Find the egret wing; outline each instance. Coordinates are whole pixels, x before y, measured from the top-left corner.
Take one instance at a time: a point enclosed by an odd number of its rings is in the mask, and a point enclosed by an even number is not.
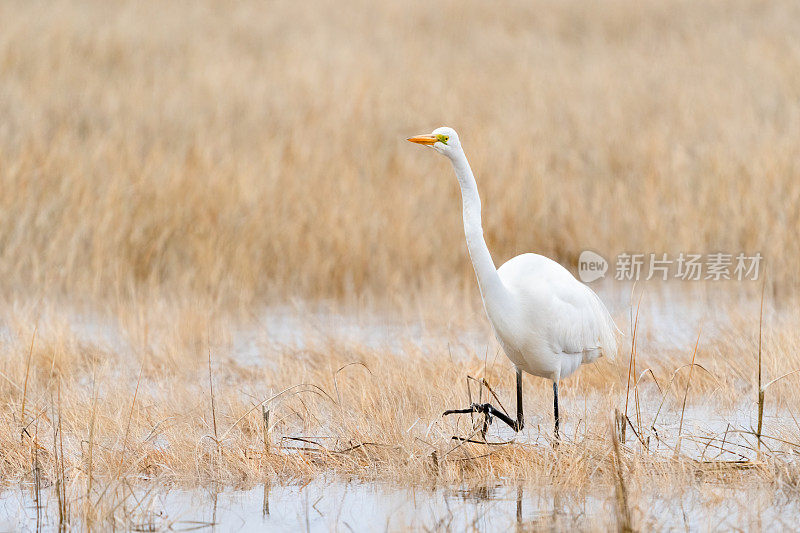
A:
[[[616,327],[609,313],[597,295],[589,287],[573,279],[571,283],[561,285],[553,291],[553,312],[551,316],[551,337],[556,349],[569,354],[583,354],[584,362],[591,362],[602,355],[611,359],[615,358],[617,349],[616,336]]]

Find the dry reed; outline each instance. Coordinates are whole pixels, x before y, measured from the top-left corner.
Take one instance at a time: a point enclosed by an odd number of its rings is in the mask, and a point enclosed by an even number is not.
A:
[[[731,315],[731,328],[706,334],[700,345],[669,348],[640,340],[636,363],[651,370],[652,381],[636,380],[640,398],[639,423],[623,418],[635,433],[614,451],[607,432],[615,409],[623,409],[630,357],[599,361],[563,383],[564,440],[555,450],[551,443],[550,389],[539,379],[525,379],[527,429],[516,438],[493,423],[483,443],[481,418],[443,419],[442,409],[461,406],[469,400],[463,378],[471,376],[501,404],[513,398],[513,373],[506,359],[463,348],[453,352],[461,332],[395,346],[373,346],[309,331],[301,345],[275,345],[267,332],[259,333],[256,352],[244,361],[228,343],[207,344],[208,332],[237,329],[223,318],[195,322],[197,342],[181,342],[172,331],[119,317],[111,345],[99,340],[92,344],[80,330],[62,326],[55,307],[38,321],[37,342],[30,351],[31,321],[26,314],[2,316],[10,333],[2,347],[0,392],[9,399],[0,424],[4,480],[57,485],[65,523],[132,525],[143,499],[134,492],[143,483],[234,486],[314,478],[324,474],[409,485],[506,483],[543,484],[571,493],[587,490],[625,494],[619,524],[656,524],[640,487],[665,487],[672,491],[691,490],[698,475],[708,487],[724,479],[743,488],[759,486],[790,492],[800,478],[791,453],[800,443],[790,414],[800,407],[800,398],[788,378],[771,386],[761,437],[745,420],[756,421],[757,406],[740,400],[755,380],[759,331],[754,317]],[[768,353],[797,354],[796,315],[781,318],[770,313],[763,325],[763,342]],[[800,366],[797,355],[762,359],[764,376],[781,376]],[[20,440],[22,387],[29,358],[27,425],[35,427]],[[137,342],[118,342],[139,337],[148,330],[148,354],[142,355]],[[185,311],[175,307],[164,315],[179,318]],[[695,353],[697,370],[685,363]],[[52,445],[40,438],[51,433]],[[712,422],[722,415],[726,425]],[[729,357],[741,349],[744,357]]]
[[[0,110],[0,290],[122,299],[134,292],[199,293],[220,302],[283,301],[288,297],[385,298],[400,306],[419,295],[461,302],[476,289],[463,242],[457,186],[445,161],[405,142],[404,137],[448,123],[460,130],[484,199],[486,236],[499,263],[522,251],[538,251],[572,267],[581,249],[592,248],[611,258],[620,251],[762,253],[770,268],[774,296],[797,292],[800,255],[800,182],[797,178],[800,94],[797,2],[660,2],[515,1],[500,10],[478,1],[328,4],[319,2],[239,2],[235,7],[213,1],[121,4],[95,0],[80,3],[9,1],[0,5]]]

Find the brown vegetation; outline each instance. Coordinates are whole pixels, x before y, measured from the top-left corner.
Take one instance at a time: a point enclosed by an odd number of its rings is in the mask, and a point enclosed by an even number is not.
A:
[[[482,354],[458,342],[464,333],[427,323],[433,336],[410,336],[402,346],[372,346],[309,329],[301,345],[277,345],[266,332],[252,332],[255,351],[246,358],[234,349],[235,339],[224,337],[242,328],[224,319],[209,319],[185,308],[163,309],[162,320],[119,316],[111,322],[96,324],[103,333],[81,331],[76,315],[61,316],[57,306],[40,318],[35,332],[25,308],[2,316],[9,328],[3,348],[0,390],[6,401],[0,422],[3,478],[8,481],[22,480],[45,487],[58,482],[67,520],[113,522],[130,525],[135,488],[148,481],[189,486],[215,484],[227,486],[314,478],[323,474],[425,487],[433,484],[479,486],[513,481],[574,494],[592,492],[612,501],[624,493],[619,522],[640,527],[659,523],[659,515],[647,505],[656,486],[675,494],[721,483],[735,483],[743,490],[767,487],[784,495],[796,491],[798,474],[793,451],[800,445],[795,413],[800,405],[793,378],[782,379],[767,388],[761,446],[755,431],[758,392],[755,387],[759,330],[756,317],[732,316],[730,326],[701,340],[692,372],[693,347],[656,347],[640,339],[633,362],[626,352],[615,361],[600,360],[563,384],[564,441],[554,449],[551,439],[550,387],[533,377],[525,381],[528,427],[518,437],[493,424],[484,445],[478,418],[443,419],[441,411],[490,394],[477,383],[485,377],[506,408],[513,408],[513,371],[493,344]],[[765,383],[800,366],[797,356],[796,314],[766,324],[763,334]],[[635,365],[629,386],[627,379],[631,363]]]
[[[797,164],[800,133],[800,52],[795,34],[800,14],[797,2],[582,2],[513,2],[502,9],[482,1],[384,3],[224,2],[4,2],[0,9],[0,116],[0,276],[3,288],[114,296],[155,288],[181,294],[190,291],[233,302],[271,296],[333,297],[373,295],[405,300],[408,294],[450,295],[475,286],[463,243],[457,187],[446,162],[404,142],[404,138],[447,123],[460,131],[484,198],[486,238],[498,264],[522,251],[537,251],[572,266],[582,248],[592,248],[608,256],[621,252],[763,252],[773,281],[796,291],[800,250],[800,183]]]
[[[22,481],[34,491],[55,483],[62,520],[130,527],[133,487],[152,480],[187,485],[305,479],[326,473],[409,485],[519,483],[574,491],[601,490],[613,503],[619,529],[657,527],[660,516],[647,503],[659,489],[680,494],[699,485],[713,507],[720,483],[736,489],[751,517],[772,501],[747,506],[749,490],[795,495],[800,477],[793,457],[800,446],[795,375],[771,381],[800,368],[796,302],[800,256],[800,51],[798,2],[514,1],[503,6],[477,1],[345,2],[11,2],[0,3],[0,118],[0,481]],[[452,436],[480,439],[468,416],[444,421],[440,412],[469,402],[466,375],[487,380],[509,408],[513,374],[494,344],[483,352],[463,340],[469,333],[490,339],[464,245],[457,187],[446,162],[404,142],[404,138],[445,124],[458,128],[482,190],[486,238],[498,264],[523,251],[537,251],[570,266],[587,247],[610,257],[622,251],[763,253],[769,272],[762,347],[759,341],[757,286],[734,283],[717,314],[727,317],[701,336],[694,367],[692,345],[670,346],[643,332],[634,352],[629,335],[620,358],[591,365],[563,385],[566,439],[556,450],[550,445],[549,389],[536,379],[525,381],[529,428],[515,440],[502,445],[454,441]],[[259,319],[291,301],[295,317],[323,301],[335,313],[388,313],[386,323],[419,324],[436,334],[423,340],[413,326],[393,348],[319,334],[310,318],[303,342],[281,345],[262,330]],[[247,360],[234,348],[241,331],[255,332]],[[493,425],[489,440],[512,438]],[[627,324],[626,310],[615,307],[619,325]],[[695,303],[710,315],[712,299]],[[488,394],[471,380],[471,394]]]

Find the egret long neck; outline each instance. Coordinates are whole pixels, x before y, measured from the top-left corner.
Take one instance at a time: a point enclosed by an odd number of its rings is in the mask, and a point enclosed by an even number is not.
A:
[[[484,239],[481,218],[481,204],[474,175],[464,154],[461,152],[452,158],[452,163],[461,188],[463,211],[463,219],[467,246],[482,296],[488,312],[490,304],[499,303],[506,296],[507,292],[500,279],[490,253]]]

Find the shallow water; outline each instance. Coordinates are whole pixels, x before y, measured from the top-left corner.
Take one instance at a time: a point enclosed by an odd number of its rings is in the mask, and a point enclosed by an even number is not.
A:
[[[143,504],[130,512],[127,527],[143,530],[206,528],[223,531],[400,531],[409,529],[422,530],[472,530],[497,531],[508,530],[518,523],[545,523],[564,520],[566,509],[554,509],[553,499],[546,499],[547,491],[529,495],[520,487],[489,486],[475,489],[451,488],[399,488],[380,483],[332,482],[318,479],[305,484],[263,485],[246,490],[162,489],[147,493],[152,487],[140,489],[138,497]],[[30,491],[6,490],[0,497],[0,531],[22,530],[50,529],[57,526],[57,505],[53,488],[41,491],[42,505],[37,516],[37,509]],[[602,500],[585,496],[581,501],[564,501],[570,506],[579,505],[584,513],[596,514],[602,511]],[[132,497],[128,506],[133,507],[135,502]]]
[[[614,489],[602,492],[589,488],[580,492],[558,491],[547,485],[521,485],[462,487],[399,488],[382,483],[334,482],[318,479],[304,484],[262,485],[247,489],[187,490],[140,485],[135,497],[129,498],[122,528],[143,531],[175,530],[250,531],[508,531],[517,528],[524,530],[570,530],[601,531],[616,528]],[[640,505],[633,510],[637,523],[658,530],[728,530],[735,525],[757,529],[788,526],[800,510],[800,502],[766,486],[731,486],[708,484],[680,487],[645,488],[636,498]],[[19,531],[54,530],[59,523],[53,488],[42,490],[38,512],[30,490],[8,489],[0,494],[0,531]],[[79,502],[75,502],[70,528],[80,529]]]
[[[265,364],[265,355],[276,349],[302,349],[310,346],[331,343],[400,353],[410,348],[439,352],[443,350],[453,356],[494,354],[498,350],[486,318],[481,314],[466,322],[467,326],[454,327],[441,320],[434,324],[416,319],[404,319],[385,313],[345,311],[339,312],[321,306],[300,304],[265,307],[247,322],[224,324],[224,339],[214,341],[215,356],[231,357],[243,366]],[[689,351],[702,328],[704,342],[709,342],[721,328],[730,324],[729,310],[753,316],[753,326],[757,327],[759,301],[743,296],[739,298],[732,292],[710,292],[706,289],[644,290],[638,289],[633,294],[628,286],[620,285],[593,286],[614,316],[618,327],[625,334],[627,342],[635,315],[639,312],[637,331],[638,343],[650,349],[674,348]],[[40,338],[52,331],[66,332],[76,342],[121,355],[134,354],[141,350],[140,332],[130,331],[113,319],[94,312],[70,310],[69,306],[59,306],[57,311],[37,318]],[[148,348],[158,353],[174,339],[164,338],[175,333],[167,330],[160,336],[155,328],[147,328]],[[13,334],[0,315],[0,342],[11,342]]]

